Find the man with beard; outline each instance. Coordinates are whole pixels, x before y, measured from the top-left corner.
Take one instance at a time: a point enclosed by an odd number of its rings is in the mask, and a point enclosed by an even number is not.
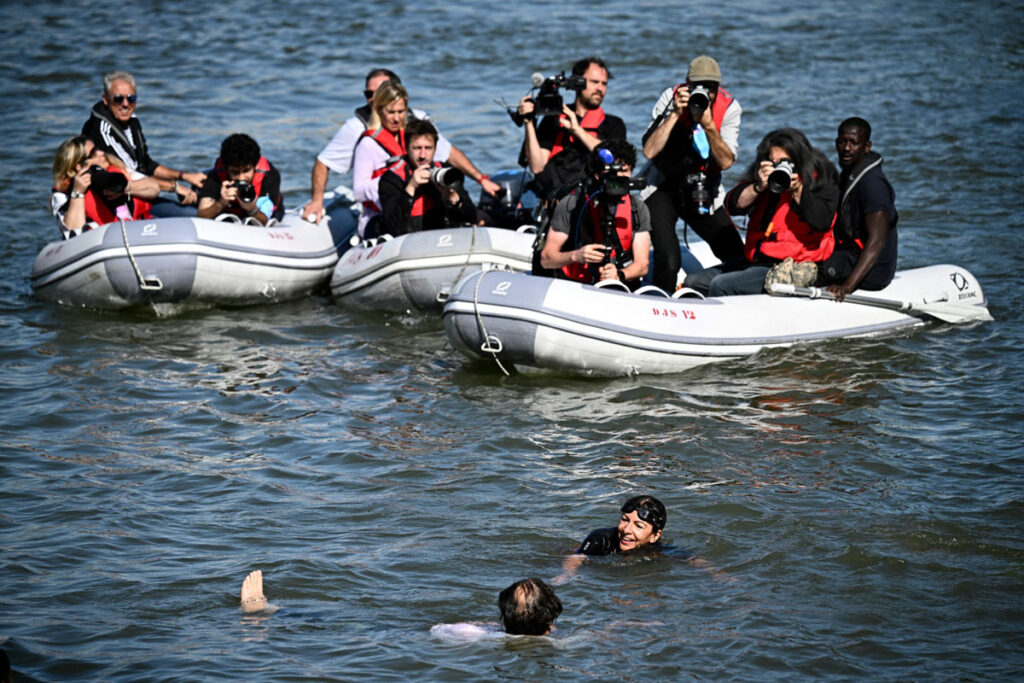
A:
[[[379,189],[382,225],[378,232],[397,236],[412,232],[473,224],[476,219],[476,210],[462,183],[462,173],[453,167],[434,161],[439,133],[430,121],[412,120],[405,128],[407,155],[381,176]],[[435,169],[445,169],[447,176],[443,183],[435,178]]]
[[[870,124],[862,118],[852,117],[841,122],[835,143],[840,165],[840,203],[834,230],[837,243],[832,255],[818,264],[818,285],[826,285],[839,302],[856,289],[879,290],[891,283],[896,270],[898,244],[896,228],[898,217],[894,204],[895,192],[882,170],[882,157],[872,149]]]
[[[740,123],[742,110],[738,101],[721,87],[722,76],[718,63],[710,56],[700,55],[690,62],[685,82],[662,91],[652,113],[652,121],[643,137],[643,153],[651,161],[646,178],[649,187],[643,194],[651,215],[653,249],[653,282],[668,293],[675,291],[681,262],[680,246],[676,228],[676,220],[681,217],[708,245],[719,260],[726,263],[743,255],[743,243],[724,207],[725,194],[721,183],[722,173],[733,165],[737,157]]]
[[[601,58],[591,56],[577,61],[572,68],[572,73],[583,78],[586,84],[577,94],[572,106],[564,105],[562,113],[558,116],[550,115],[543,118],[538,126],[535,122],[535,102],[528,95],[519,102],[516,114],[524,120],[525,138],[520,162],[528,166],[535,175],[533,183],[534,191],[543,199],[557,198],[558,191],[578,181],[584,175],[587,157],[602,141],[614,138],[626,139],[626,126],[620,117],[605,114],[602,105],[611,75]]]

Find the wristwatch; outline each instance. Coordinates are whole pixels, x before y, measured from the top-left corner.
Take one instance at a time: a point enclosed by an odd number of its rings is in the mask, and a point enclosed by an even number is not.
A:
[[[72,199],[80,199],[85,197],[84,193],[81,193],[74,190],[72,190],[68,196]]]

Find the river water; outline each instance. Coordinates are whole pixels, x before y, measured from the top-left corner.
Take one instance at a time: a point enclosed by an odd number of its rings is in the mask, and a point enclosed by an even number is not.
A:
[[[0,120],[6,133],[0,182],[8,240],[0,250],[0,356],[3,366],[0,400],[0,641],[23,680],[310,680],[315,679],[606,680],[838,678],[1004,680],[1024,676],[1024,482],[1021,281],[1023,8],[1016,2],[798,3],[499,3],[217,3],[216,8],[152,0],[129,4],[95,0],[84,9],[57,2],[0,5]],[[800,128],[828,153],[839,119],[866,116],[899,197],[901,268],[951,262],[969,268],[984,285],[996,322],[960,328],[936,324],[905,335],[792,348],[674,376],[600,380],[502,375],[491,365],[466,363],[446,343],[437,318],[347,313],[325,298],[245,310],[215,310],[169,319],[62,309],[33,299],[27,280],[33,257],[57,232],[46,211],[52,152],[85,121],[106,70],[128,68],[139,77],[139,114],[155,158],[177,168],[207,168],[225,134],[248,131],[281,170],[291,207],[307,196],[311,159],[356,105],[367,69],[385,64],[400,72],[414,100],[486,172],[512,165],[521,135],[492,98],[519,99],[533,71],[560,71],[584,53],[601,53],[614,72],[605,108],[623,117],[636,144],[660,89],[682,79],[687,60],[703,51],[715,55],[744,110],[739,171],[764,133],[783,124]],[[660,497],[669,509],[666,538],[703,559],[706,566],[676,558],[591,561],[557,590],[566,608],[551,638],[449,643],[430,636],[432,623],[497,620],[496,593],[517,578],[557,576],[563,558],[589,530],[614,523],[621,500],[644,491]],[[238,585],[252,568],[262,568],[275,613],[244,617],[238,609]]]

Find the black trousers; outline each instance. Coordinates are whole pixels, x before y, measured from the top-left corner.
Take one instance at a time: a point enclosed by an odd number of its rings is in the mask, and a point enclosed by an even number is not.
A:
[[[685,204],[680,192],[669,192],[658,189],[645,200],[651,216],[651,236],[653,248],[653,281],[655,285],[670,293],[675,290],[678,273],[681,264],[680,245],[675,226],[677,219],[681,218],[708,244],[715,256],[723,262],[728,262],[743,256],[743,243],[731,219],[722,207],[710,215],[702,216]]]

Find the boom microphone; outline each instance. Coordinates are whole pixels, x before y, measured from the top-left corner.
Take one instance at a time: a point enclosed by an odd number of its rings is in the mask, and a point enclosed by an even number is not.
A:
[[[543,84],[545,79],[542,73],[536,71],[531,77],[531,85],[535,88],[539,88]]]

